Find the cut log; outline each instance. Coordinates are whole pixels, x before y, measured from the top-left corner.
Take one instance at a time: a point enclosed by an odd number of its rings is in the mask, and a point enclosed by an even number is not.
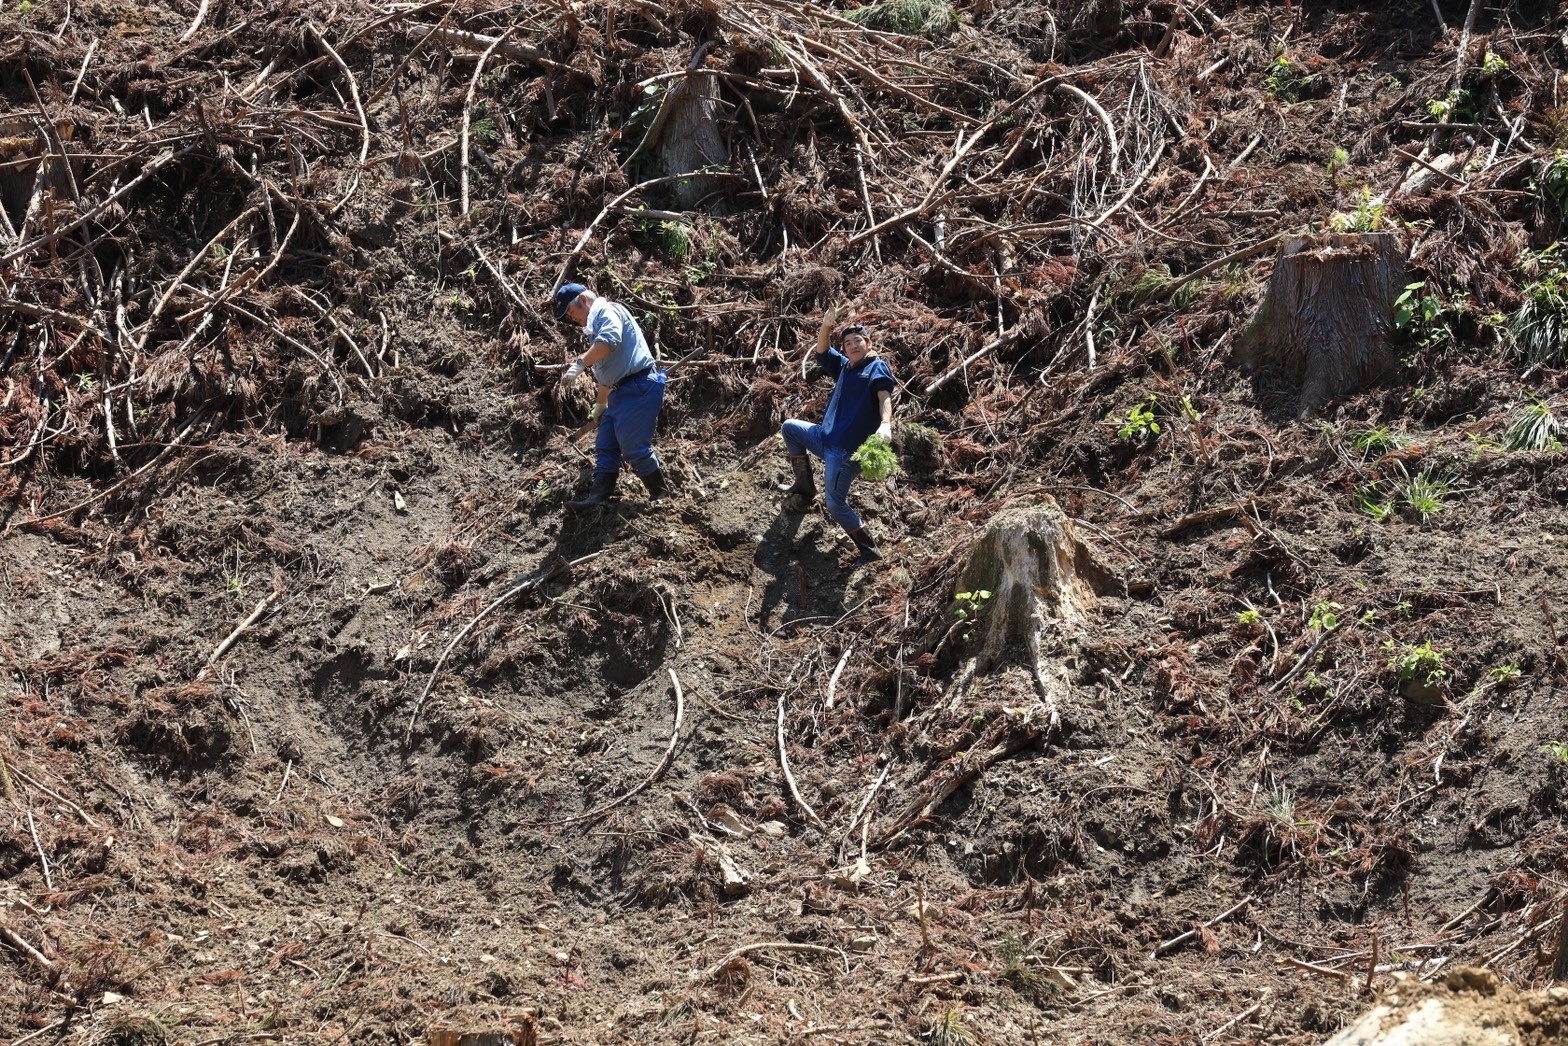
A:
[[[959,592],[990,592],[979,604],[979,616],[969,640],[977,651],[952,689],[955,702],[975,673],[999,663],[1008,647],[1022,644],[1028,651],[1033,675],[1053,726],[1058,722],[1060,700],[1069,688],[1061,661],[1072,652],[1073,636],[1097,592],[1104,590],[1108,576],[1076,534],[1071,522],[1054,500],[1048,497],[1035,506],[1005,510],[993,517],[969,555],[959,580]]]
[[[1284,242],[1262,304],[1236,343],[1241,354],[1253,368],[1277,367],[1300,389],[1299,416],[1308,418],[1330,399],[1364,389],[1394,372],[1398,363],[1391,344],[1395,302],[1407,282],[1404,253],[1396,236],[1388,232],[1288,237]]]

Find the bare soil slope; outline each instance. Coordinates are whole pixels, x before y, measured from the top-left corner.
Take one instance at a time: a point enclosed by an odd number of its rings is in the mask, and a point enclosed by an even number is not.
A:
[[[1568,193],[1561,77],[1568,24],[1552,5],[1353,5],[880,3],[849,11],[756,0],[733,4],[123,5],[36,2],[0,11],[0,906],[0,1043],[440,1042],[439,1031],[511,1030],[517,1042],[1321,1042],[1398,970],[1429,980],[1464,962],[1540,988],[1559,953],[1568,743],[1568,474],[1559,445],[1566,276],[1553,251]],[[1299,389],[1232,350],[1264,292],[1276,233],[1331,228],[1397,231],[1414,285],[1395,317],[1400,373],[1299,419]],[[887,559],[859,572],[831,520],[780,511],[778,423],[821,414],[829,389],[799,366],[824,306],[849,301],[899,376],[900,475],[855,488]],[[549,323],[543,301],[567,272],[630,304],[675,370],[658,441],[676,492],[651,506],[628,477],[612,510],[573,518],[561,506],[586,480],[585,393],[554,382],[576,334]],[[973,663],[988,600],[955,598],[966,556],[1003,512],[1056,504],[1071,518],[1095,582],[1068,640]],[[671,126],[726,156],[693,172]],[[1054,723],[1040,697],[1042,663],[1061,692]]]

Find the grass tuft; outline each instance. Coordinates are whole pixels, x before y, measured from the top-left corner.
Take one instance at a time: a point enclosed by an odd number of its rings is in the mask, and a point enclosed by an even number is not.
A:
[[[959,18],[952,5],[944,0],[876,0],[857,9],[845,12],[844,17],[867,28],[906,35],[935,36],[958,24]]]

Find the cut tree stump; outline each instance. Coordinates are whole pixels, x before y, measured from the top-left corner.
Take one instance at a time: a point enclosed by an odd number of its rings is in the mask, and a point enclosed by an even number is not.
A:
[[[993,517],[969,555],[958,584],[958,592],[989,591],[970,641],[978,651],[963,669],[951,692],[955,706],[974,674],[1000,662],[1007,647],[1022,643],[1029,653],[1033,675],[1053,727],[1059,722],[1059,705],[1069,686],[1063,661],[1071,653],[1084,611],[1105,588],[1109,577],[1077,535],[1071,521],[1048,495],[1041,504],[1002,511]]]
[[[1324,1046],[1536,1046],[1561,1041],[1557,1032],[1568,1019],[1568,989],[1557,987],[1537,992],[1521,992],[1501,982],[1490,970],[1461,967],[1448,971],[1439,984],[1423,984],[1404,972],[1394,974],[1393,982],[1361,1018],[1325,1042]]]
[[[1328,400],[1369,387],[1395,371],[1398,361],[1391,344],[1395,302],[1407,281],[1404,251],[1393,233],[1350,233],[1319,236],[1290,236],[1284,241],[1262,304],[1238,340],[1238,350],[1253,367],[1277,366],[1300,390],[1299,417],[1309,417]]]
[[[689,75],[672,86],[661,110],[662,126],[657,129],[657,151],[661,173],[667,175],[685,174],[724,164],[727,159],[727,153],[716,123],[720,105],[718,82],[713,76]],[[692,178],[675,183],[673,192],[682,209],[691,209],[716,190],[718,183],[711,177],[695,174]]]

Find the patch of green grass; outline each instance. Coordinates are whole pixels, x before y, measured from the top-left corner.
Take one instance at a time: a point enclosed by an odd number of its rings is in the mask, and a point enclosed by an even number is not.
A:
[[[1341,146],[1335,146],[1326,164],[1326,169],[1330,177],[1334,177],[1349,164],[1349,152]]]
[[[1448,482],[1428,469],[1412,474],[1407,470],[1402,462],[1396,462],[1397,475],[1382,481],[1376,481],[1358,489],[1357,496],[1360,509],[1380,522],[1385,522],[1401,513],[1424,523],[1445,508],[1447,499],[1454,493]]]
[[[933,1046],[969,1046],[973,1041],[963,1022],[960,1006],[955,1004],[941,1012],[935,1017],[925,1033],[925,1040]]]
[[[1555,151],[1552,159],[1543,164],[1536,176],[1534,188],[1553,227],[1553,231],[1559,233],[1568,227],[1568,152],[1560,149]],[[1560,134],[1568,134],[1568,119],[1561,123]]]
[[[1525,284],[1521,291],[1524,301],[1519,310],[1508,322],[1506,330],[1510,354],[1526,366],[1559,366],[1568,360],[1568,272],[1556,265],[1556,257],[1549,253],[1542,258],[1547,264],[1539,278]]]
[[[941,434],[935,428],[907,421],[899,426],[898,431],[901,440],[906,463],[917,469],[933,469],[941,461]]]
[[[1379,457],[1405,446],[1408,441],[1402,436],[1385,427],[1377,427],[1352,432],[1350,438],[1351,445],[1361,452],[1363,458]]]
[[[1539,401],[1532,401],[1514,417],[1504,435],[1503,444],[1508,451],[1542,451],[1563,449],[1558,435],[1561,430],[1561,423],[1549,406]]]
[[[900,34],[933,37],[950,29],[959,23],[959,17],[953,6],[944,0],[877,0],[843,14],[845,18],[870,29]]]

